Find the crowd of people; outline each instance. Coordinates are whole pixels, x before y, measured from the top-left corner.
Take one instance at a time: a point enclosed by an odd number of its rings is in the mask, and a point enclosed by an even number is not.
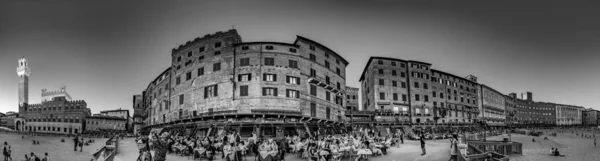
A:
[[[81,135],[86,137],[95,138],[108,138],[112,137],[116,135],[123,137],[128,136],[126,131],[118,130],[104,130],[100,131],[84,131]]]
[[[398,147],[404,143],[405,137],[412,139],[419,140],[421,145],[422,155],[426,155],[426,140],[437,139],[451,139],[456,143],[450,146],[455,149],[458,142],[458,134],[468,135],[469,133],[477,134],[485,130],[478,128],[445,128],[424,130],[424,129],[417,130],[406,133],[401,129],[396,130],[392,129],[384,134],[376,128],[364,127],[355,127],[352,132],[344,133],[333,133],[321,134],[319,132],[290,135],[280,138],[257,135],[254,131],[251,136],[246,139],[242,139],[239,131],[231,130],[225,130],[214,135],[215,137],[198,136],[193,133],[187,133],[180,129],[168,129],[161,132],[150,132],[149,137],[141,136],[136,139],[140,151],[140,155],[137,160],[140,161],[149,161],[153,160],[160,161],[165,159],[167,153],[174,153],[180,155],[190,155],[194,158],[204,158],[210,160],[220,157],[227,160],[236,161],[242,160],[247,154],[251,154],[259,160],[281,160],[288,154],[292,154],[300,158],[304,159],[320,161],[333,161],[340,160],[345,157],[352,157],[356,161],[368,158],[368,156],[386,155],[389,147]],[[154,155],[151,155],[151,150],[155,151]]]

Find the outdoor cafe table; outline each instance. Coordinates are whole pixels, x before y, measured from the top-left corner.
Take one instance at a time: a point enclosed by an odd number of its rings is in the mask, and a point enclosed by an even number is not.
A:
[[[259,153],[262,161],[263,160],[273,160],[271,159],[277,155],[277,151],[259,151]]]

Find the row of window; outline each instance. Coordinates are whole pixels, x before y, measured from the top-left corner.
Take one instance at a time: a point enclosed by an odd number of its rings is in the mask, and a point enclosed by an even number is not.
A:
[[[122,123],[106,122],[105,122],[101,124],[108,125],[116,125],[118,127],[122,127],[125,125]],[[87,121],[87,124],[90,125],[98,125],[99,122],[97,121]]]
[[[221,68],[221,63],[214,63],[213,66],[213,72],[219,71]],[[298,68],[297,65],[297,61],[293,60],[289,60],[289,67],[292,68]],[[197,76],[200,76],[204,75],[204,67],[202,67],[197,69]],[[265,63],[270,62],[267,64],[271,65],[274,65],[274,59],[272,58],[265,58]],[[186,73],[185,78],[186,81],[190,80],[192,77],[192,73],[191,71]],[[181,84],[181,77],[177,77],[175,81],[176,86],[177,85]],[[311,75],[312,77],[316,77],[316,71],[313,69],[311,69]],[[249,62],[249,58],[243,58],[241,63],[248,62]],[[329,84],[329,76],[326,76],[326,79]],[[163,89],[158,89],[161,90],[160,93],[162,93],[162,90]],[[339,67],[337,73],[339,74]],[[154,97],[156,97],[156,93],[155,92]],[[164,87],[167,88],[167,87],[168,86]],[[340,89],[340,87],[337,88]]]
[[[218,42],[214,43],[214,48],[220,48],[222,46],[222,42]],[[202,52],[206,51],[205,50],[205,47],[203,46],[199,48],[199,53]],[[193,56],[192,50],[191,52],[190,50],[187,54],[187,57],[189,57]],[[177,59],[177,62],[179,62],[183,59],[182,58],[180,55]]]
[[[62,110],[62,107],[43,107],[41,108],[30,108],[26,111],[39,111],[37,112],[44,111],[57,111]],[[67,106],[63,109],[66,110],[70,110],[81,109],[81,107],[79,106]]]
[[[356,95],[351,95],[353,96],[347,95],[347,98],[348,100],[352,98],[352,99],[356,99]]]
[[[27,122],[57,122],[74,123],[78,123],[82,120],[78,119],[70,119],[54,118],[38,118],[34,119],[26,119]]]
[[[316,63],[317,62],[316,60],[316,56],[313,54],[309,54],[309,60],[310,60]],[[330,65],[329,61],[325,60],[324,63],[325,67],[328,69],[330,69]],[[341,72],[339,68],[336,67],[336,73],[341,76]],[[336,60],[337,64],[339,64],[339,60]]]
[[[31,126],[27,126],[26,125],[25,130],[30,131],[44,131],[57,132],[61,132],[61,130],[61,128],[59,127],[49,127]],[[66,134],[67,130],[70,134],[72,132],[74,133],[78,133],[78,129],[66,128],[62,128],[63,130],[62,132],[65,132]]]
[[[378,60],[378,64],[380,65],[384,65],[384,61],[382,60]],[[395,61],[391,61],[391,65],[393,66],[397,66],[397,63]],[[405,66],[405,63],[399,63],[402,68],[406,67]]]
[[[379,85],[385,85],[385,80],[383,79],[379,79]],[[418,82],[413,82],[414,84],[413,88],[420,88],[420,86]],[[397,81],[392,81],[392,85],[393,87],[397,87]],[[425,89],[428,89],[428,85],[427,83],[423,83],[423,86],[421,86]],[[405,82],[401,82],[401,86],[402,88],[406,88],[406,84]],[[465,102],[465,100],[461,95],[460,101],[461,99],[461,102]],[[440,98],[444,98],[443,92],[442,94],[440,91]],[[436,93],[437,92],[433,91],[433,97],[436,97]],[[467,103],[471,103],[471,100],[467,98]],[[457,95],[457,90],[454,90],[454,95]],[[458,97],[455,96],[454,99],[456,101],[458,101]],[[447,89],[449,94],[450,92],[451,94],[451,90],[449,89]],[[450,95],[448,95],[448,99],[452,99]],[[475,103],[474,99],[473,102],[474,103]]]
[[[459,89],[464,90],[470,92],[476,93],[476,89],[473,87],[474,88],[470,88],[466,86],[460,85],[455,82],[450,81],[448,80],[440,79],[435,77],[431,77],[431,81],[434,82],[441,83],[439,84],[444,84],[448,86],[458,87]]]
[[[411,68],[417,68],[427,70],[429,69],[427,65],[417,64],[413,64],[415,63],[411,64]],[[378,63],[377,64],[381,65],[385,65],[384,64],[383,60],[378,60]],[[391,61],[391,65],[394,66],[396,66],[396,64],[397,66],[396,61]],[[399,63],[401,67],[405,68],[403,67],[405,67],[405,63]]]
[[[275,48],[274,46],[268,45],[264,47],[266,48],[264,49],[269,50],[274,50]],[[292,53],[296,53],[297,51],[297,49],[293,48],[289,48],[288,51]],[[241,49],[245,51],[245,50],[249,50],[249,46],[242,46]]]

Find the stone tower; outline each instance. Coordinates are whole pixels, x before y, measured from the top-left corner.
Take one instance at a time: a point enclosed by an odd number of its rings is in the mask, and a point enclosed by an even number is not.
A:
[[[19,77],[18,88],[19,106],[21,111],[21,106],[24,104],[28,104],[28,92],[29,87],[28,87],[30,71],[27,60],[23,57],[19,59],[18,58],[18,62],[17,73]]]

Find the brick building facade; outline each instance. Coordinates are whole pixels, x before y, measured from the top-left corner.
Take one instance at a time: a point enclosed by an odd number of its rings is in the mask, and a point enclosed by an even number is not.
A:
[[[478,117],[483,121],[487,123],[498,124],[504,124],[506,120],[505,107],[505,96],[500,92],[486,85],[480,84],[478,92],[479,102],[479,108],[480,112]]]
[[[559,104],[555,104],[556,124],[556,125],[563,126],[582,125],[582,112],[584,108],[580,106],[571,105]]]
[[[408,124],[415,123],[419,124],[438,123],[472,123],[477,112],[476,82],[476,78],[472,79],[463,78],[439,70],[431,69],[431,64],[423,62],[382,57],[371,57],[367,63],[359,81],[361,82],[362,93],[363,110],[370,111],[376,111],[378,122],[382,121],[387,122],[394,122],[402,124]]]
[[[101,131],[106,130],[125,131],[127,128],[127,119],[121,117],[115,116],[87,116],[85,121],[86,123],[86,131]]]
[[[266,122],[295,123],[305,122],[336,123],[343,121],[345,97],[345,70],[348,62],[332,50],[323,45],[309,39],[298,36],[293,44],[277,42],[243,42],[236,30],[230,30],[226,32],[220,32],[195,39],[172,50],[172,59],[171,66],[156,78],[143,93],[144,110],[147,115],[144,122],[148,128],[171,124],[184,120],[203,120],[207,117],[216,115],[224,116],[221,120],[209,119],[218,122],[225,120],[237,122],[252,120],[258,124]],[[269,135],[279,134],[283,129],[274,129],[258,128],[262,131],[266,130]],[[228,116],[237,116],[229,119]]]
[[[90,116],[91,112],[89,108],[87,108],[87,103],[82,100],[76,100],[68,101],[63,95],[58,97],[54,97],[51,101],[46,101],[39,104],[25,104],[19,111],[20,115],[25,118],[26,122],[25,131],[34,132],[65,134],[77,134],[82,132],[85,128],[84,120],[86,116]]]

